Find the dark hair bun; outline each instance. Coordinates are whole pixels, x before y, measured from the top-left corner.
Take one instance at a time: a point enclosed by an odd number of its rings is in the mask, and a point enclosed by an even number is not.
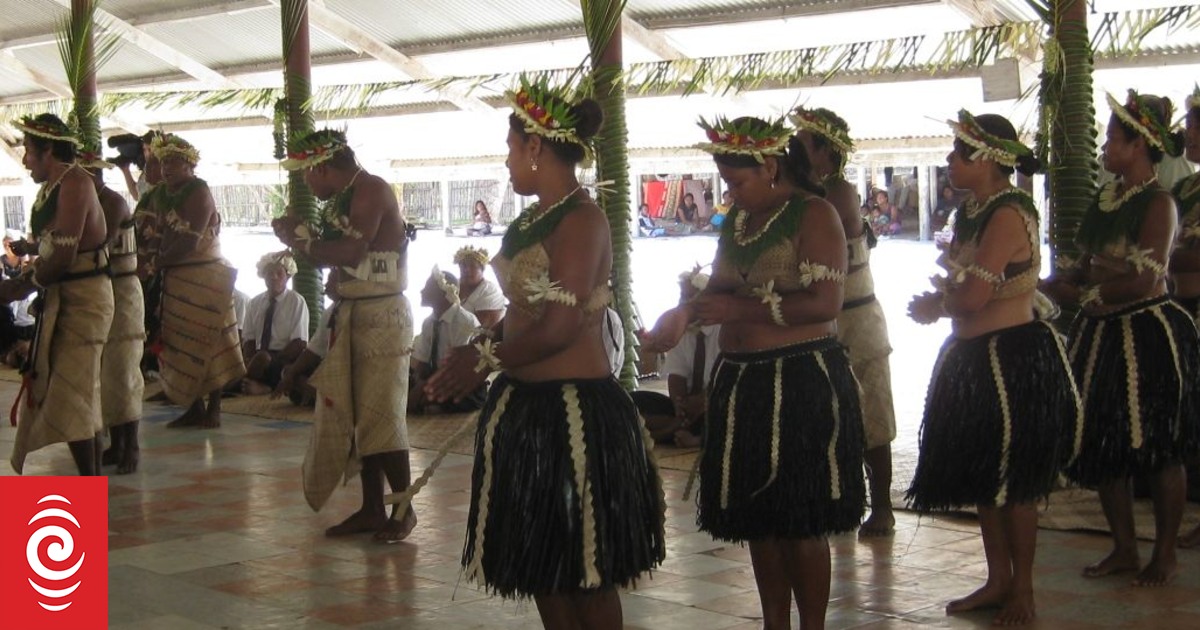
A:
[[[1016,168],[1019,172],[1026,176],[1032,176],[1042,170],[1043,164],[1035,155],[1023,155],[1018,157]]]
[[[577,118],[576,132],[581,140],[588,140],[597,134],[603,122],[603,113],[599,103],[592,99],[586,97],[573,107],[571,113]]]
[[[1179,157],[1183,155],[1186,141],[1184,132],[1181,130],[1175,130],[1169,134],[1169,138],[1173,146],[1173,150],[1168,153],[1171,157]]]

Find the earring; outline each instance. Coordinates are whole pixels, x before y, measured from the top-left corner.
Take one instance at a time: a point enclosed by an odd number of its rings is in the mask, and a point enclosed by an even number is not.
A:
[[[776,180],[772,179],[770,183],[770,187],[771,189],[775,189],[776,185]]]
[[[538,165],[536,161],[532,160],[531,161],[531,170],[535,172],[538,170]]]

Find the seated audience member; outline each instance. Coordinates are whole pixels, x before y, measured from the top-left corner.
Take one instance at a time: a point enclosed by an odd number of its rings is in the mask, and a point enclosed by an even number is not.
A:
[[[296,292],[288,288],[288,282],[296,272],[296,264],[290,253],[286,251],[266,255],[257,263],[258,274],[265,282],[267,291],[252,298],[247,306],[245,327],[242,331],[242,349],[248,372],[242,382],[242,389],[246,394],[269,394],[279,383],[284,367],[297,359],[306,347],[309,336],[309,316],[306,301]]]
[[[638,234],[642,237],[656,237],[666,235],[666,230],[658,225],[656,221],[649,215],[649,204],[643,203],[639,205],[638,228]]]
[[[609,306],[605,314],[605,321],[601,329],[605,349],[610,365],[610,373],[619,380],[624,364],[625,352],[625,339],[623,322],[618,312]]]
[[[270,395],[273,400],[286,395],[295,406],[313,407],[316,400],[316,390],[308,381],[319,366],[331,346],[330,333],[336,313],[337,291],[337,273],[330,273],[325,283],[325,295],[335,303],[324,309],[317,328],[304,350],[295,361],[284,367],[279,383]]]
[[[706,401],[706,387],[719,351],[720,325],[704,326],[693,324],[677,345],[666,354],[663,370],[668,379],[668,398],[656,392],[642,390],[633,393],[634,399],[645,419],[646,426],[657,443],[673,443],[682,447],[699,447]],[[707,284],[709,276],[696,269],[680,275],[680,303],[686,303],[700,293]]]
[[[487,249],[473,247],[468,245],[459,249],[454,255],[454,263],[458,266],[460,273],[458,288],[462,308],[476,317],[481,327],[491,329],[503,318],[506,311],[506,300],[500,288],[493,282],[485,278],[484,270],[489,261],[489,253]]]
[[[23,240],[23,236],[19,231],[13,230],[7,230],[3,238],[3,255],[0,259],[3,264],[3,273],[5,278],[14,278],[19,275],[28,259],[28,257],[16,253],[13,248],[12,243]]]
[[[19,368],[23,366],[28,355],[35,328],[35,318],[29,313],[29,309],[37,294],[32,294],[22,300],[12,302],[0,315],[0,353],[3,357],[4,364],[10,367]]]
[[[427,399],[424,388],[425,383],[450,355],[453,348],[468,344],[479,328],[479,320],[461,306],[458,293],[458,282],[452,273],[440,271],[436,266],[421,292],[421,304],[434,310],[424,321],[419,336],[415,339],[411,359],[408,412],[418,414],[435,411],[434,406]],[[486,395],[486,383],[460,401],[448,401],[436,406],[438,411],[449,412],[473,411],[481,407]]]
[[[675,219],[676,223],[688,228],[698,231],[703,227],[701,216],[701,211],[692,193],[686,193],[676,211]]]
[[[900,208],[890,203],[887,192],[882,190],[875,191],[875,207],[879,212],[879,217],[878,221],[880,226],[877,231],[877,235],[882,236],[892,236],[900,233],[902,227],[900,213]]]
[[[475,203],[472,225],[467,229],[468,236],[482,236],[491,234],[492,230],[492,219],[485,202],[478,199]]]
[[[710,221],[712,228],[719,231],[733,203],[732,194],[727,190],[722,192],[721,203],[714,207],[714,211]]]
[[[932,212],[931,219],[931,227],[934,232],[939,231],[945,227],[949,219],[950,214],[957,208],[957,196],[953,188],[949,185],[943,186],[941,195],[938,200],[937,205]]]

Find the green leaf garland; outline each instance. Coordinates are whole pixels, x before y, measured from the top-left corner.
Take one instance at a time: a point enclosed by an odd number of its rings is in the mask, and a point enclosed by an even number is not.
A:
[[[735,235],[735,228],[738,216],[746,211],[736,205],[732,206],[723,224],[718,244],[718,250],[722,258],[734,264],[738,269],[743,270],[751,268],[764,251],[794,236],[807,208],[807,200],[797,196],[792,196],[777,219],[767,229],[751,242],[744,245],[738,244]]]
[[[548,210],[544,215],[536,216],[541,204],[535,203],[522,212],[509,226],[503,237],[500,252],[505,257],[511,260],[521,251],[544,240],[553,232],[564,217],[580,205],[576,195],[572,195]]]

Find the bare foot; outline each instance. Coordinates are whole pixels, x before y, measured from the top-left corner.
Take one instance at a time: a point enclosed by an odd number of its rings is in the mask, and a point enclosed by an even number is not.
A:
[[[205,429],[210,429],[219,428],[221,425],[221,415],[219,410],[214,411],[211,408],[199,416],[199,420],[196,425],[198,428]]]
[[[130,474],[136,472],[140,459],[140,449],[136,443],[131,446],[125,446],[120,454],[120,458],[117,464],[117,474],[122,475]]]
[[[982,608],[991,608],[998,607],[1006,601],[1007,595],[1007,587],[988,582],[979,589],[967,596],[950,602],[946,607],[946,614],[954,614]]]
[[[325,530],[326,537],[338,537],[370,532],[379,530],[386,525],[387,519],[386,515],[381,513],[367,513],[361,510],[351,515],[341,523]]]
[[[1200,525],[1197,525],[1193,530],[1186,534],[1179,537],[1177,544],[1178,548],[1191,548],[1200,546]]]
[[[203,413],[195,411],[194,407],[190,408],[181,415],[167,424],[167,428],[185,428],[199,426]]]
[[[1008,596],[1000,612],[993,620],[993,625],[1000,626],[1010,626],[1025,625],[1033,622],[1035,615],[1034,599],[1032,591],[1013,591]]]
[[[1143,569],[1138,574],[1133,583],[1134,586],[1143,587],[1158,587],[1165,586],[1173,580],[1178,572],[1178,565],[1175,559],[1168,560],[1152,559],[1150,563]]]
[[[1137,570],[1139,566],[1139,560],[1136,552],[1126,553],[1115,550],[1106,557],[1100,561],[1084,568],[1081,574],[1087,578],[1096,578],[1118,573]]]
[[[886,537],[894,535],[895,518],[890,506],[882,510],[872,510],[871,515],[861,524],[858,534],[861,538],[882,537]]]
[[[415,511],[410,506],[402,519],[388,519],[385,525],[375,533],[373,538],[377,542],[388,544],[394,544],[403,541],[413,530],[417,524],[417,519],[415,515]]]
[[[241,382],[241,389],[244,394],[251,395],[265,395],[271,393],[272,389],[265,384],[257,381],[246,378]]]

